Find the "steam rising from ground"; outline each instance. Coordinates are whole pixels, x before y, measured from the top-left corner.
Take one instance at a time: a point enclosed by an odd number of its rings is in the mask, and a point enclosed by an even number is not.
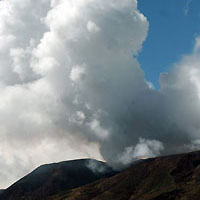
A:
[[[197,38],[193,53],[184,57],[174,68],[170,73],[161,75],[160,80],[161,90],[156,92],[144,77],[144,73],[136,59],[131,56],[137,56],[147,35],[148,29],[148,20],[137,10],[137,0],[43,0],[39,1],[27,0],[0,1],[0,140],[0,179],[4,180],[0,186],[5,187],[41,163],[84,157],[91,157],[105,160],[115,165],[122,161],[126,163],[143,156],[155,156],[161,154],[174,153],[199,148],[200,140],[200,73],[199,38]]]
[[[107,166],[102,162],[102,163],[95,160],[88,160],[88,163],[87,161],[86,165],[93,173],[98,174],[103,174],[111,172],[111,168],[110,168]]]
[[[156,140],[149,140],[141,138],[139,139],[139,143],[133,147],[134,146],[128,147],[126,147],[124,152],[120,155],[118,159],[119,159],[120,163],[121,163],[126,166],[135,160],[144,159],[152,157],[154,157],[160,154],[160,153],[164,148],[162,143]]]

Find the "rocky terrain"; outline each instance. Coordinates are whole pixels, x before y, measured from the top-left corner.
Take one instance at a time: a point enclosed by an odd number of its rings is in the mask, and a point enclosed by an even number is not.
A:
[[[89,159],[83,159],[79,160],[75,160],[63,162],[44,165],[39,167],[29,174],[15,183],[5,190],[0,193],[0,200],[42,200],[50,196],[54,195],[63,191],[67,191],[95,181],[102,178],[112,176],[115,172],[103,162],[95,160]]]
[[[50,200],[200,200],[200,151],[188,153],[147,159],[136,163],[127,169],[117,173],[115,172],[104,163],[99,163],[106,168],[98,175],[85,166],[86,160],[72,161],[65,163],[71,166],[64,169],[64,163],[49,165],[40,167],[30,174],[13,185],[1,193],[0,199],[9,200],[16,200],[20,199],[33,200],[39,199]],[[43,170],[48,172],[43,173]]]

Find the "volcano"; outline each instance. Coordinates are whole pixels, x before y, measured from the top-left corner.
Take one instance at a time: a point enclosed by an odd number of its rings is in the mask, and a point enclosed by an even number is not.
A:
[[[20,180],[7,189],[1,192],[0,197],[1,200],[41,200],[39,199],[48,200],[200,200],[200,151],[187,153],[153,158],[146,159],[139,162],[135,162],[128,168],[119,172],[116,172],[109,167],[106,163],[94,160],[80,160],[68,161],[60,163],[45,165],[38,168],[31,173]],[[88,165],[91,161],[92,165]]]

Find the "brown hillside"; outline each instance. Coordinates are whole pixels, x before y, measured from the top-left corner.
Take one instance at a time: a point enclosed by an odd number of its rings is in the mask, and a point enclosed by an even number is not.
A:
[[[41,166],[36,169],[32,172],[15,183],[8,188],[4,190],[0,193],[0,200],[41,200],[45,199],[50,196],[57,194],[61,192],[70,190],[71,189],[79,187],[105,177],[112,176],[115,172],[103,162],[98,161],[89,159],[82,159],[80,160],[75,160],[56,163]],[[91,170],[88,166],[89,163],[91,163],[99,170],[95,171]]]
[[[72,200],[200,200],[200,151],[189,153],[155,158],[146,160],[137,164],[136,164],[129,169],[109,178],[95,182],[67,192],[64,192],[48,199],[49,200],[65,200],[63,199]]]

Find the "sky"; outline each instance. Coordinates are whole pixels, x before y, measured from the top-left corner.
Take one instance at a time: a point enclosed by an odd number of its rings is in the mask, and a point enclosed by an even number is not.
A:
[[[143,0],[139,0],[139,10],[147,17],[150,24],[147,40],[144,42],[142,51],[139,55],[139,61],[145,73],[147,79],[154,84],[155,88],[159,89],[159,76],[161,72],[169,71],[172,67],[173,63],[177,62],[183,55],[191,52],[195,41],[195,37],[200,34],[200,28],[199,24],[200,20],[200,1],[196,0]]]
[[[1,0],[0,6],[0,154],[0,188],[5,188],[35,168],[42,164],[80,158],[93,158],[106,161],[113,167],[118,169],[126,166],[137,159],[184,152],[200,149],[200,40],[199,29],[198,1],[185,1],[143,0],[139,1],[135,0],[43,0],[39,1],[31,0]]]

